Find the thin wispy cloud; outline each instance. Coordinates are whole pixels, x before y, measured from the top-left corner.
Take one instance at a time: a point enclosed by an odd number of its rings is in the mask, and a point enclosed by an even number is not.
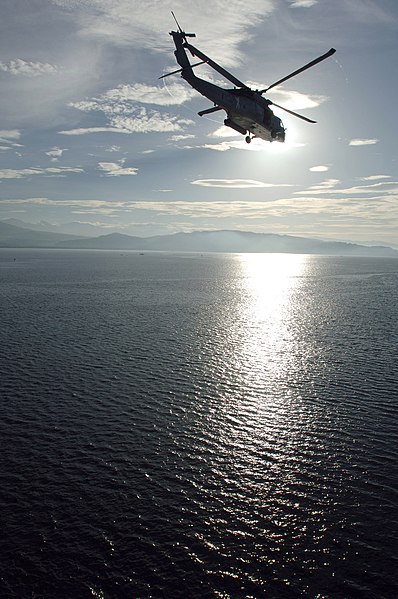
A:
[[[308,109],[315,108],[319,106],[323,103],[329,100],[328,96],[312,94],[307,94],[293,90],[284,89],[283,87],[279,87],[272,90],[272,98],[286,108],[293,110]],[[248,82],[248,85],[254,89],[262,89],[267,84],[263,83]]]
[[[383,179],[387,179],[391,178],[391,175],[371,175],[369,176],[361,177],[360,180],[366,181],[379,180]]]
[[[0,143],[7,144],[7,146],[4,146],[3,149],[10,149],[12,148],[23,147],[22,145],[16,142],[16,140],[19,140],[21,136],[21,130],[0,130]]]
[[[378,143],[380,141],[377,139],[366,139],[357,138],[350,140],[349,145],[352,146],[360,146],[373,145]]]
[[[85,171],[80,167],[52,167],[46,168],[32,167],[34,168],[12,169],[0,169],[0,179],[19,179],[29,177],[34,175],[51,176],[64,176],[69,173],[81,173]]]
[[[98,163],[98,169],[104,172],[106,176],[126,176],[137,175],[138,171],[138,168],[132,167],[123,167],[124,161],[114,162],[102,162]]]
[[[366,185],[361,185],[349,187],[338,188],[337,185],[340,182],[336,180],[329,180],[317,186],[310,186],[305,190],[293,192],[296,195],[336,195],[355,196],[371,195],[381,197],[385,197],[389,195],[394,195],[398,193],[398,181],[389,181],[374,183]]]
[[[191,182],[191,184],[206,187],[219,187],[233,189],[258,188],[284,187],[288,187],[291,185],[284,184],[278,185],[276,184],[266,183],[259,181],[247,179],[199,179]]]
[[[76,128],[68,130],[62,130],[58,132],[59,134],[72,136],[77,135],[82,135],[94,133],[123,133],[127,134],[131,132],[129,130],[125,130],[121,128],[111,127],[79,127],[81,128]]]
[[[121,85],[106,92],[103,97],[97,100],[99,104],[104,104],[110,100],[118,106],[125,107],[127,102],[138,102],[148,104],[152,104],[164,106],[179,105],[189,100],[196,95],[195,91],[187,85],[182,83],[173,83],[160,86],[156,86],[140,83],[136,83],[131,85]]]
[[[242,135],[229,127],[222,125],[214,131],[208,135],[210,136],[208,137],[224,138],[235,137]]]
[[[298,194],[317,193],[322,193],[331,190],[335,189],[340,182],[338,179],[327,179],[318,184],[309,186],[305,191],[298,191],[294,194]]]
[[[189,139],[191,139],[195,138],[195,135],[193,134],[176,134],[178,135],[173,135],[169,138],[171,142],[172,141],[177,142]]]
[[[27,61],[18,58],[7,62],[0,62],[0,71],[19,76],[21,75],[31,77],[35,77],[43,75],[56,73],[59,70],[56,66],[49,63],[35,62]]]
[[[25,205],[62,206],[86,208],[89,209],[110,208],[122,208],[130,206],[133,208],[134,204],[130,202],[115,201],[91,199],[74,199],[56,200],[51,198],[41,197],[34,197],[23,199],[19,198],[7,199],[0,199],[0,204]]]
[[[275,0],[253,0],[242,4],[241,0],[229,0],[227,11],[224,3],[199,4],[194,0],[174,0],[172,5],[156,2],[147,4],[144,11],[141,3],[137,0],[66,0],[52,0],[53,4],[62,8],[76,23],[81,37],[100,40],[103,44],[107,42],[121,46],[129,46],[154,52],[162,52],[170,50],[170,42],[166,34],[175,24],[170,13],[170,8],[174,11],[181,23],[182,27],[189,31],[194,29],[200,39],[204,51],[212,55],[226,66],[231,66],[242,57],[240,43],[247,40],[249,30],[273,12],[276,4]]]
[[[57,161],[63,154],[67,149],[60,148],[56,146],[54,146],[54,147],[44,153],[47,155],[53,160],[51,161]]]
[[[317,4],[319,0],[293,0],[295,1],[291,1],[290,6],[292,8],[309,8]]]

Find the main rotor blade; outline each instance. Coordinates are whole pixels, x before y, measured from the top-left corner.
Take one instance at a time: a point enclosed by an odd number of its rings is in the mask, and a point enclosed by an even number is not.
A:
[[[182,72],[182,68],[180,68],[178,69],[163,75],[158,78],[158,79],[162,79],[175,74]],[[205,64],[205,61],[201,61],[190,66],[193,68],[202,64]]]
[[[277,81],[268,87],[260,91],[260,93],[264,93],[282,83],[293,77],[298,74],[314,66],[320,62],[324,60],[333,55],[337,51],[332,47],[328,52],[321,56],[315,59],[304,66],[288,75],[281,79]]]
[[[247,88],[247,86],[226,70],[199,50],[192,45],[187,42],[186,46],[192,53],[205,62],[211,67],[218,72],[236,86],[238,87]]]
[[[171,11],[171,13],[175,21],[177,26],[180,33],[183,33],[183,31],[180,26],[175,15],[173,11]]]
[[[270,101],[272,102],[269,103],[283,110],[288,113],[301,119],[307,122],[312,123],[316,123],[316,121],[309,119],[309,118],[299,114],[275,103],[275,102]]]

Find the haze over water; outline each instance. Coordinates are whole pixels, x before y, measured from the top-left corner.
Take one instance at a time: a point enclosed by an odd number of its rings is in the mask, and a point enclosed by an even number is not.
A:
[[[398,260],[267,254],[194,254],[0,250],[1,303],[0,516],[2,522],[0,596],[21,599],[188,597],[247,598],[251,597],[390,598],[398,595],[397,507],[398,295]]]

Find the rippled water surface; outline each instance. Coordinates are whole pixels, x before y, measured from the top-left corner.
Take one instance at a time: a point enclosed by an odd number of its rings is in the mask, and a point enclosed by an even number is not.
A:
[[[351,598],[398,598],[398,468],[397,464],[398,340],[398,260],[282,255],[237,255],[1,250],[0,473],[0,597],[21,599],[236,598]]]

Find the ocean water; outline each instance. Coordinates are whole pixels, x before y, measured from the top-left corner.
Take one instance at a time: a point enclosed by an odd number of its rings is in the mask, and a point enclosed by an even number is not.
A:
[[[229,255],[37,250],[0,250],[0,444],[0,595],[1,599],[272,598],[398,598],[398,300],[398,260],[255,254]]]

